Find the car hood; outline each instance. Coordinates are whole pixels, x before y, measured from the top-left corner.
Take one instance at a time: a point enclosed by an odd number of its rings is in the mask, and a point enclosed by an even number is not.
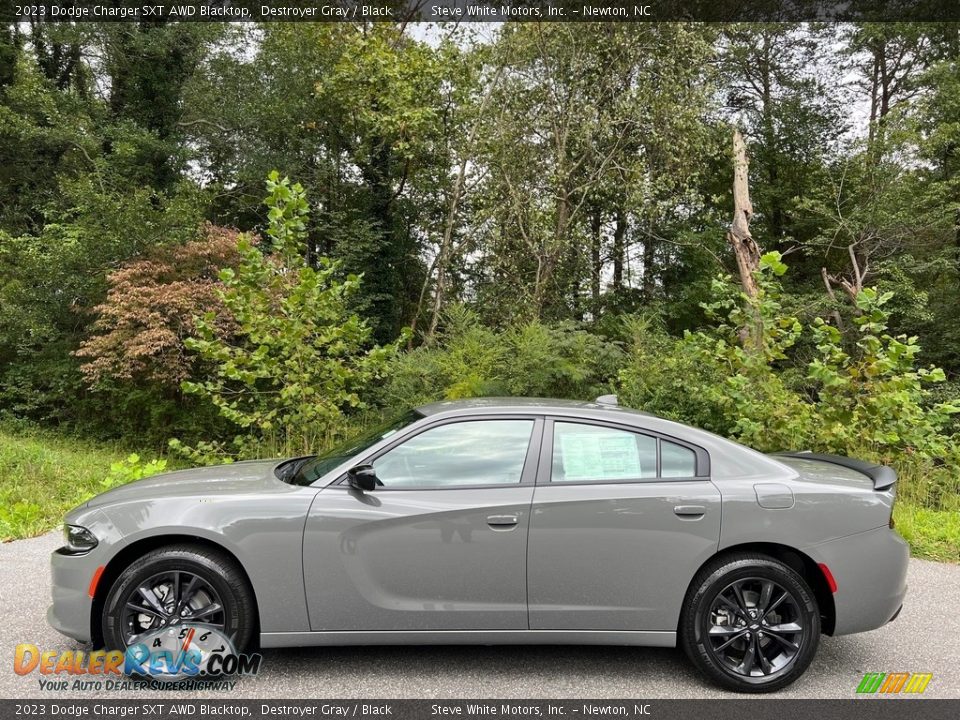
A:
[[[193,495],[211,496],[287,489],[291,486],[284,484],[274,475],[274,468],[283,460],[274,459],[241,462],[172,472],[146,478],[114,488],[92,498],[85,507],[97,507],[132,500]]]

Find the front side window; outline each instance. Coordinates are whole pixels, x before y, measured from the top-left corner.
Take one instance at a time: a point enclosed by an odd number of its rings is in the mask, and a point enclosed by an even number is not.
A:
[[[678,444],[643,434],[614,428],[567,422],[554,422],[551,482],[608,482],[662,478],[695,477],[697,473],[696,455],[694,451]],[[658,452],[660,461],[658,475]]]
[[[400,487],[431,487],[504,484],[519,484],[534,424],[530,419],[512,420],[483,420],[452,423],[426,430],[379,457],[372,463],[377,476],[385,488]]]

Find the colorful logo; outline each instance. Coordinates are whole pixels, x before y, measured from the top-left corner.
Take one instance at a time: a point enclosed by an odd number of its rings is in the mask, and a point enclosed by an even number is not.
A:
[[[208,625],[184,623],[143,634],[124,651],[42,651],[34,644],[21,644],[16,647],[14,658],[14,671],[19,675],[26,675],[38,670],[41,675],[125,675],[177,681],[189,678],[257,674],[262,659],[262,655],[237,653],[230,639],[220,631]]]
[[[916,673],[901,672],[897,673],[866,673],[856,690],[857,694],[920,694],[925,691],[933,677],[933,673]]]

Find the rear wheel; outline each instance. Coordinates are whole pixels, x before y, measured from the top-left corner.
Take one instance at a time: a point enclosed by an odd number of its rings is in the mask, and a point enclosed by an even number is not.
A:
[[[772,557],[750,554],[732,554],[707,565],[695,578],[688,593],[681,619],[681,644],[694,665],[718,685],[734,691],[756,693],[773,691],[791,684],[804,672],[814,657],[820,638],[820,619],[816,600],[806,581],[790,567]]]
[[[213,630],[229,639],[237,652],[242,652],[250,642],[255,621],[253,597],[245,576],[235,561],[224,554],[211,549],[190,545],[174,545],[153,550],[135,561],[122,572],[109,591],[103,608],[102,623],[105,646],[109,648],[126,649],[152,633],[186,623],[191,626]]]

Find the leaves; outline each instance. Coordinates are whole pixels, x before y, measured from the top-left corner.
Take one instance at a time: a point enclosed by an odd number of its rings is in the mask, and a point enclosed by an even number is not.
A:
[[[263,438],[277,438],[287,454],[309,454],[343,426],[343,415],[366,407],[361,393],[382,374],[386,362],[397,348],[371,345],[369,326],[348,308],[350,298],[361,287],[359,276],[340,277],[339,265],[322,257],[315,268],[306,264],[303,255],[309,208],[303,187],[273,172],[267,181],[270,254],[266,254],[248,234],[238,238],[239,261],[235,268],[221,271],[220,303],[236,324],[228,336],[219,331],[218,316],[211,312],[195,319],[196,334],[184,343],[211,371],[207,376],[182,383],[183,392],[212,402],[222,417],[241,431],[232,442],[233,454],[248,455]],[[223,447],[187,448],[180,442],[175,447],[182,454],[200,456],[223,453]]]

